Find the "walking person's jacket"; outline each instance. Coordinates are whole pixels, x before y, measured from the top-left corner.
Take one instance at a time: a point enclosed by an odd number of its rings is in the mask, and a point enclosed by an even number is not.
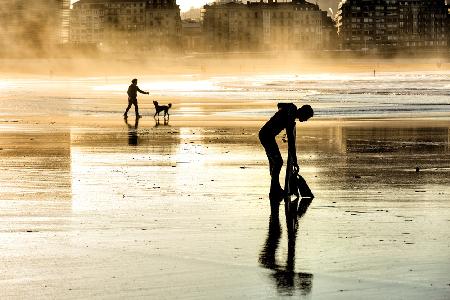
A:
[[[133,99],[137,98],[137,92],[144,94],[147,94],[147,92],[145,92],[139,89],[139,87],[137,85],[131,84],[128,89],[127,93],[130,98]]]

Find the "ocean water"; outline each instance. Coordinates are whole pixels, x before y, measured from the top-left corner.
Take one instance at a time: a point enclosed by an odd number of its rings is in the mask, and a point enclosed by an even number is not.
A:
[[[142,89],[150,91],[150,97],[141,95],[140,102],[151,110],[153,100],[163,99],[163,102],[176,102],[178,106],[173,109],[174,115],[231,115],[240,117],[265,116],[272,113],[274,102],[293,102],[297,104],[309,104],[315,107],[317,118],[333,118],[337,117],[356,118],[397,117],[413,117],[428,116],[446,118],[450,112],[450,72],[392,72],[372,74],[348,73],[244,75],[229,76],[207,76],[196,74],[166,76],[142,76],[139,80],[139,85]],[[117,114],[121,112],[126,101],[126,91],[131,78],[103,76],[82,78],[52,78],[0,79],[0,103],[3,109],[1,114],[47,114],[68,112],[72,114],[87,115]],[[215,109],[214,105],[221,105],[221,109]],[[212,106],[205,110],[203,106]]]

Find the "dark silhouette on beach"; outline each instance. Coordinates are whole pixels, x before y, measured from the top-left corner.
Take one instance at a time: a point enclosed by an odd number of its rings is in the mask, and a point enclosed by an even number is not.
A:
[[[157,115],[159,119],[159,117],[161,112],[164,112],[164,119],[166,119],[166,115],[168,120],[170,118],[169,111],[169,110],[172,106],[173,105],[169,103],[168,105],[158,105],[160,104],[156,101],[153,101],[153,103],[155,107],[155,112],[154,117],[155,119]]]
[[[281,133],[282,130],[286,130],[289,156],[291,160],[291,164],[295,172],[298,173],[299,167],[297,162],[296,149],[295,127],[297,118],[301,122],[305,122],[314,115],[314,112],[310,105],[305,105],[298,109],[293,103],[278,103],[278,110],[275,114],[261,129],[259,133],[259,139],[265,150],[269,161],[271,180],[271,184],[269,196],[271,202],[280,202],[285,196],[284,190],[281,187],[279,180],[279,175],[283,164],[283,160],[278,146],[275,139],[277,135]]]
[[[298,290],[303,296],[311,293],[313,274],[295,271],[295,264],[296,242],[299,225],[299,218],[303,217],[311,204],[314,196],[305,180],[299,173],[296,151],[296,118],[301,122],[305,122],[315,114],[309,105],[302,106],[299,110],[294,104],[279,103],[278,106],[279,110],[260,130],[259,137],[269,159],[271,179],[271,187],[269,196],[271,207],[271,215],[269,223],[269,229],[266,241],[260,253],[259,260],[261,266],[274,272],[269,276],[275,284],[279,294],[283,296],[293,296]],[[288,240],[287,257],[284,265],[278,264],[276,256],[281,236],[281,229],[279,215],[279,203],[285,199],[285,216]],[[279,180],[279,176],[283,162],[282,157],[275,138],[284,128],[286,132],[288,145],[288,153],[285,182],[285,190],[282,189]]]
[[[136,118],[134,126],[128,123],[128,119],[126,118],[125,117],[125,122],[128,128],[128,144],[131,146],[138,146],[139,142],[138,130],[139,122],[140,118]]]
[[[135,107],[135,112],[136,118],[140,118],[142,117],[139,113],[137,94],[138,92],[142,94],[149,94],[149,92],[142,91],[137,85],[138,80],[133,78],[132,83],[129,87],[127,92],[128,96],[128,105],[123,116],[124,116],[125,120],[128,117],[127,114],[133,104]]]
[[[287,254],[286,261],[284,265],[279,264],[276,259],[277,251],[280,241],[282,233],[278,211],[272,213],[269,222],[268,233],[266,241],[263,246],[259,258],[259,262],[262,267],[274,271],[268,277],[274,282],[279,294],[285,296],[293,296],[296,291],[300,291],[301,295],[307,295],[311,292],[312,288],[313,275],[309,273],[295,271],[296,240],[297,238],[299,223],[298,221],[306,212],[312,199],[302,199],[297,211],[298,198],[290,203],[291,208],[285,210],[288,240]]]

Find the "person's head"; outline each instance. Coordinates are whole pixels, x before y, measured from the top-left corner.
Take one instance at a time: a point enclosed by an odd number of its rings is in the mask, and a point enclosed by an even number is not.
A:
[[[133,79],[131,82],[136,85],[138,81],[137,79]]]
[[[305,122],[309,120],[310,118],[314,116],[314,112],[311,106],[309,105],[303,105],[302,107],[297,110],[297,118],[298,118],[300,122]]]

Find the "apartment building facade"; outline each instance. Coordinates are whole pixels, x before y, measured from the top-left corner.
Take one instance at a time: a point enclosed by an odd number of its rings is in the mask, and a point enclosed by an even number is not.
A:
[[[73,5],[70,21],[70,40],[73,45],[94,45],[101,48],[114,51],[121,50],[150,50],[162,52],[180,48],[181,44],[181,20],[179,7],[174,0],[80,0]]]
[[[204,41],[202,29],[202,25],[200,21],[192,19],[186,19],[182,21],[182,34],[183,50],[186,52],[199,52],[203,51],[203,45]]]
[[[203,24],[206,47],[212,51],[284,51],[307,50],[317,50],[323,48],[323,36],[324,22],[326,17],[317,5],[301,0],[295,0],[288,2],[280,2],[269,0],[266,2],[252,2],[242,3],[238,1],[215,3],[204,6]]]
[[[338,34],[341,42],[342,49],[361,50],[391,50],[412,49],[435,50],[447,48],[447,29],[448,15],[445,0],[344,0],[340,2],[337,17]]]

